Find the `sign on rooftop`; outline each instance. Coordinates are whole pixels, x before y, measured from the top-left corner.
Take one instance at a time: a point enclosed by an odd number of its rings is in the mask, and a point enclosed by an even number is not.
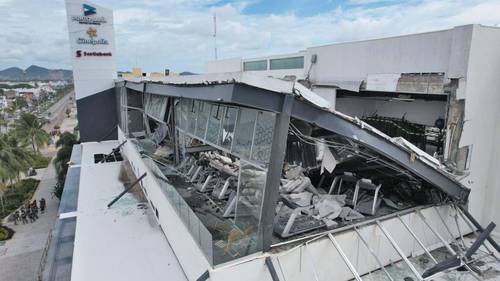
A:
[[[66,5],[69,36],[71,51],[71,56],[75,86],[75,94],[77,100],[99,93],[114,87],[114,80],[116,77],[116,62],[114,57],[115,49],[113,14],[112,10],[94,4],[87,1],[77,0],[66,0]]]

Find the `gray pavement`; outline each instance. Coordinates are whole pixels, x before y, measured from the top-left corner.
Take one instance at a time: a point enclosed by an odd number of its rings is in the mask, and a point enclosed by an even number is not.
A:
[[[57,218],[57,209],[59,204],[59,200],[51,195],[51,193],[56,182],[56,173],[52,162],[47,168],[38,170],[38,175],[34,177],[40,179],[41,181],[35,193],[33,198],[38,200],[43,197],[47,200],[47,208],[44,214],[39,214],[39,219],[32,223],[15,225],[11,223],[4,224],[13,229],[15,233],[12,239],[6,241],[4,245],[0,246],[0,281],[22,281],[35,280],[37,275],[42,254],[50,232]]]

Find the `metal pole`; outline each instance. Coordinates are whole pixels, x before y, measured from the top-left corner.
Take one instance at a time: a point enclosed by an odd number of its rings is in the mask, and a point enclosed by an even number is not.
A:
[[[472,232],[473,233],[478,236],[477,232],[471,224],[466,218],[461,211],[457,208],[457,210],[458,214],[459,214],[470,229]],[[495,254],[489,247],[486,243],[481,244],[484,246],[489,253],[491,255],[498,261],[500,262],[500,260]]]
[[[456,256],[457,254],[436,230],[427,222],[426,218],[422,215],[420,211],[418,209],[417,213],[422,220],[426,225],[433,233],[443,244],[452,255]]]
[[[475,219],[464,207],[460,206],[459,207],[462,212],[469,220],[480,232],[484,232],[484,229]],[[490,237],[492,236],[488,236],[487,239],[497,252],[500,252],[500,247],[493,238]]]
[[[277,114],[275,122],[268,169],[261,210],[260,218],[262,233],[262,245],[263,251],[267,251],[271,248],[275,215],[275,211],[279,196],[279,188],[283,165],[286,152],[286,146],[291,113],[293,107],[295,103],[295,99],[293,95],[285,95],[283,101],[281,108],[281,112]]]
[[[308,257],[309,260],[313,271],[314,277],[316,281],[320,281],[316,270],[311,256],[310,255],[307,249],[307,245],[305,246],[304,247],[304,251]]]
[[[283,278],[283,280],[284,280],[286,281],[286,277],[285,277],[281,263],[279,259],[279,256],[276,256],[276,259],[278,263],[281,274]]]
[[[104,156],[100,162],[98,163],[102,163],[106,162],[106,160],[109,156],[113,155],[116,151],[119,151],[122,146],[128,141],[126,140],[125,140],[115,148],[112,149],[112,150],[109,154],[105,155]]]
[[[438,207],[433,207],[434,211],[435,210],[444,226],[449,234],[450,234],[451,240],[455,240],[455,238],[453,234],[448,226],[445,221],[441,214],[437,208]]]
[[[366,247],[377,262],[378,263],[380,267],[391,281],[395,281],[394,280],[386,269],[385,267],[373,250],[363,236],[357,227],[353,228],[362,242]]]
[[[401,222],[408,231],[414,238],[420,246],[434,263],[436,264],[438,263],[436,260],[424,245],[423,243],[412,230],[408,224],[398,215],[399,216],[397,216]]]
[[[423,280],[422,276],[420,274],[413,265],[408,259],[405,254],[399,247],[395,241],[392,237],[386,230],[383,226],[380,221],[376,221],[376,223],[396,251],[408,266],[412,272],[418,279],[419,280]]]
[[[476,280],[481,281],[482,281],[482,279],[478,277],[476,273],[469,267],[467,263],[464,263],[464,266],[467,270]]]
[[[127,188],[121,192],[118,196],[111,201],[107,206],[109,208],[117,201],[126,193],[129,191],[138,183],[148,174],[146,173],[145,173],[141,176],[135,181]]]
[[[349,260],[344,252],[334,237],[330,232],[329,235],[328,233],[329,238],[337,250],[340,254],[345,263],[348,267],[351,272],[355,278],[356,280],[361,281],[363,281],[362,280],[358,273],[352,264]]]
[[[271,277],[273,281],[280,281],[280,280],[278,276],[272,261],[270,256],[269,258],[269,256],[265,258],[265,263],[270,273]]]

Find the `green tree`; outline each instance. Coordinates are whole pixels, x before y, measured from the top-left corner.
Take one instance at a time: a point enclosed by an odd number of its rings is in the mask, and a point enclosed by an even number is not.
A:
[[[19,96],[14,99],[14,104],[16,104],[17,108],[23,108],[28,106],[28,104],[24,98]]]
[[[4,111],[2,111],[4,110],[0,111],[0,135],[2,134],[4,126],[5,127],[7,127],[8,123],[6,116]]]
[[[77,137],[76,135],[69,132],[63,132],[60,136],[56,143],[56,147],[58,147],[67,146],[72,147],[73,145],[78,143]]]
[[[20,145],[16,138],[12,135],[8,134],[3,134],[5,135],[0,136],[0,180],[3,184],[8,180],[12,181],[13,178],[19,178],[20,172],[28,169],[32,160],[33,160],[32,155],[26,148]]]
[[[71,133],[67,132],[63,132],[60,137],[56,143],[56,146],[61,148],[58,151],[54,160],[54,165],[56,170],[57,176],[57,183],[54,187],[53,193],[56,197],[60,198],[63,190],[66,174],[68,169],[68,164],[70,160],[72,152],[73,145],[78,144],[79,142],[77,136]]]
[[[39,152],[39,147],[45,145],[49,141],[50,137],[48,133],[43,129],[43,126],[46,122],[46,120],[29,113],[22,113],[19,119],[15,120],[14,125],[14,130],[17,136],[22,143],[27,144],[31,144],[33,151]]]

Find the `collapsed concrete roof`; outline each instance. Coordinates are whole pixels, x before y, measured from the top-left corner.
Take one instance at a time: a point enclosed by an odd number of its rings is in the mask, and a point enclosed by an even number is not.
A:
[[[291,116],[337,134],[369,148],[381,155],[393,161],[403,168],[422,179],[446,194],[453,200],[462,203],[466,203],[470,190],[457,181],[437,160],[401,138],[391,138],[368,124],[354,117],[348,116],[332,109],[330,103],[326,100],[297,82],[259,76],[250,73],[236,72],[204,75],[174,76],[155,78],[146,77],[116,80],[117,85],[133,90],[153,94],[235,104],[280,113],[286,95],[292,95],[294,99],[291,110]]]

